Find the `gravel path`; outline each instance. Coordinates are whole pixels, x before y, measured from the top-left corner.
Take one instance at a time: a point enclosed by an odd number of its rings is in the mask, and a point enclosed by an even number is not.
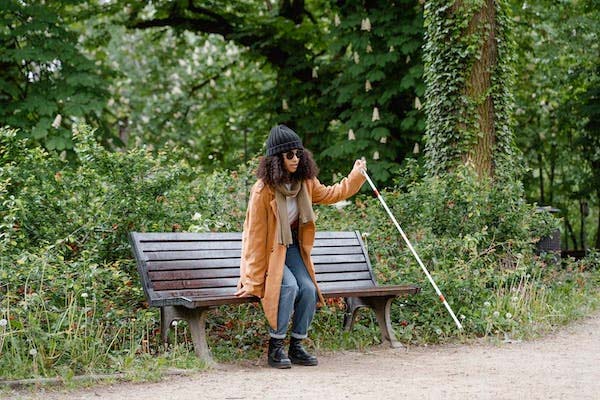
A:
[[[122,383],[72,391],[52,390],[36,393],[14,392],[13,399],[77,400],[81,399],[134,400],[160,399],[175,400],[202,399],[462,399],[600,399],[600,313],[536,341],[517,343],[430,346],[401,349],[374,348],[367,352],[342,352],[319,354],[319,367],[294,367],[290,370],[275,370],[267,367],[264,359],[258,363],[220,364],[214,369],[188,376],[170,377],[155,383]]]

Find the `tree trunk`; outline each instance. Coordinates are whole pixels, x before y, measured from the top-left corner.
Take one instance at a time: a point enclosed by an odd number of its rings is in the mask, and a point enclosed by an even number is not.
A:
[[[565,223],[567,227],[567,232],[571,239],[573,243],[573,250],[578,250],[578,246],[577,239],[572,226],[568,218],[568,215],[565,215]],[[567,250],[568,248],[568,239],[567,241]]]
[[[598,205],[598,213],[597,230],[595,246],[596,249],[600,250],[600,190],[597,191]]]
[[[539,172],[540,197],[540,203],[541,205],[545,205],[544,186],[544,181],[543,174],[544,176],[543,165],[543,157],[541,152],[538,152]]]
[[[580,202],[580,241],[582,250],[586,251],[587,249],[586,239],[585,224],[585,220],[588,214],[588,206],[586,201],[580,199],[579,204]]]
[[[477,101],[477,122],[479,126],[479,135],[473,149],[464,156],[466,162],[472,162],[479,176],[494,177],[493,149],[495,144],[494,111],[494,105],[490,93],[492,72],[497,63],[496,30],[496,15],[494,0],[486,0],[480,11],[475,15],[468,28],[469,35],[477,29],[483,30],[482,46],[479,56],[475,61],[466,85],[466,93],[468,97]]]

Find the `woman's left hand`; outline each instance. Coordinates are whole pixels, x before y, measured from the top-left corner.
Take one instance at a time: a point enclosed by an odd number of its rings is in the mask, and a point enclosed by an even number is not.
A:
[[[367,166],[366,161],[363,157],[363,159],[358,159],[355,161],[353,169],[362,172],[362,170],[366,171],[367,170]]]
[[[253,295],[249,293],[248,293],[245,288],[240,288],[233,294],[237,297],[250,297]]]

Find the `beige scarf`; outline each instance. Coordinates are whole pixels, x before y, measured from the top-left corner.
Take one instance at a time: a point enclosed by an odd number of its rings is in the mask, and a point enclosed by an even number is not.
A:
[[[315,215],[312,208],[312,202],[308,195],[308,192],[305,185],[300,182],[294,182],[289,190],[282,184],[277,186],[275,192],[275,197],[279,216],[279,234],[278,239],[279,243],[288,246],[293,243],[290,224],[288,217],[286,197],[297,197],[297,201],[299,214],[299,220],[302,224],[315,220]]]

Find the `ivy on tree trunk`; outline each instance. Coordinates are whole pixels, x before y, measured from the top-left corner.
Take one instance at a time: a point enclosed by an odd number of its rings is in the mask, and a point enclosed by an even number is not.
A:
[[[439,174],[449,170],[460,163],[471,164],[480,176],[493,178],[514,176],[515,170],[515,149],[511,124],[513,101],[511,90],[513,75],[514,45],[509,35],[510,26],[507,1],[481,0],[432,0],[425,4],[426,43],[424,50],[425,64],[427,125],[426,130],[426,150],[428,171],[432,174]]]

